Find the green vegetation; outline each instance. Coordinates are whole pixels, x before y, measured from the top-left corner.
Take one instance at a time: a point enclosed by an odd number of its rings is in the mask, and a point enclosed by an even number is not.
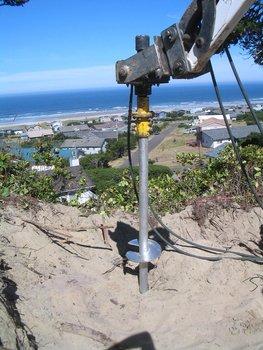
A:
[[[179,128],[189,129],[191,127],[189,125],[183,122],[179,124],[178,127]]]
[[[246,122],[247,125],[253,125],[255,124],[255,120],[254,120],[252,115],[250,114],[252,113],[245,113],[237,116],[237,121],[242,121]],[[255,111],[255,113],[260,122],[263,122],[263,111]]]
[[[107,146],[106,152],[92,155],[87,155],[81,158],[81,164],[84,169],[103,168],[109,168],[109,162],[119,158],[127,154],[127,136],[125,132],[116,140],[109,140]],[[137,137],[135,134],[131,134],[131,149],[135,149],[137,142]]]
[[[261,134],[259,133],[251,133],[245,140],[241,141],[241,145],[244,147],[250,145],[257,145],[263,147],[263,138]]]
[[[157,134],[159,133],[169,125],[169,122],[167,121],[163,122],[159,123],[161,122],[156,123],[154,122],[152,126],[152,134]]]
[[[166,116],[166,120],[173,121],[184,120],[182,121],[188,120],[192,120],[192,116],[186,115],[185,116],[185,111],[183,110],[179,110],[181,111],[174,111],[168,112]]]
[[[256,0],[252,5],[250,9],[239,23],[233,32],[229,37],[224,47],[231,44],[237,44],[249,54],[254,59],[255,63],[262,65],[263,63],[262,37],[263,25],[262,19],[263,13],[263,6],[261,0]]]
[[[127,169],[109,168],[102,169],[88,169],[87,174],[91,177],[94,182],[97,194],[101,194],[108,191],[110,188],[114,188],[122,179],[127,173]],[[172,173],[171,171],[167,166],[155,165],[149,164],[149,177],[150,179],[161,176],[166,175],[172,176]],[[136,176],[138,176],[139,168],[135,166],[134,171]]]
[[[12,194],[15,194],[23,196],[29,196],[50,202],[56,201],[57,197],[54,187],[54,181],[60,178],[66,178],[70,175],[67,170],[67,161],[64,159],[55,155],[52,150],[52,146],[49,140],[40,141],[36,148],[36,152],[33,156],[36,165],[44,165],[53,167],[52,174],[48,175],[35,172],[31,170],[31,164],[26,161],[20,160],[10,154],[4,152],[0,152],[0,197],[7,197]]]
[[[58,133],[51,137],[42,137],[35,139],[24,141],[20,144],[20,147],[25,148],[34,147],[38,148],[40,144],[45,143],[49,143],[53,148],[60,147],[64,140],[70,138],[74,138],[72,137],[67,137],[62,134],[63,133]],[[73,137],[76,138],[78,137]]]
[[[190,169],[185,171],[175,179],[169,174],[162,174],[158,176],[152,176],[149,181],[150,195],[153,205],[163,214],[166,212],[173,212],[182,209],[185,205],[189,204],[199,197],[218,196],[230,197],[231,199],[244,204],[255,204],[254,200],[241,173],[240,168],[236,160],[232,147],[228,145],[218,158],[209,160],[206,165],[200,165],[200,159],[198,155],[190,154],[182,154],[178,156],[178,160],[184,165],[191,165]],[[117,208],[127,211],[134,211],[137,207],[137,202],[133,191],[131,179],[127,169],[120,180],[114,181],[102,192],[97,201],[88,203],[88,206],[94,210],[108,211]],[[241,148],[241,153],[252,181],[260,196],[263,194],[263,156],[262,147],[251,145],[246,147]]]
[[[30,170],[30,163],[23,161],[15,159],[12,155],[6,153],[0,152],[0,198],[4,198],[9,196],[15,194],[22,196],[29,196],[33,197],[50,202],[55,201],[57,197],[53,188],[53,178],[50,176],[40,176],[35,172]]]

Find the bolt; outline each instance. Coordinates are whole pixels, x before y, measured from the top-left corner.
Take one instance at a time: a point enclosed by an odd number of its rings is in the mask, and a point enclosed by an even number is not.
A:
[[[177,34],[173,28],[169,29],[167,29],[165,33],[166,37],[169,41],[170,43],[174,42],[177,38]]]
[[[157,68],[155,71],[155,75],[157,79],[161,79],[163,74],[163,73],[161,68]]]
[[[129,68],[128,66],[124,66],[120,68],[119,72],[119,76],[121,79],[125,79],[127,76],[129,72]]]
[[[183,41],[186,42],[190,41],[191,39],[190,35],[188,34],[184,34],[183,37]]]
[[[198,37],[195,42],[197,47],[198,48],[202,48],[205,42],[204,38],[202,37]]]
[[[176,61],[173,67],[173,72],[175,73],[179,72],[179,73],[183,71],[183,63],[181,61],[177,61],[177,63]]]

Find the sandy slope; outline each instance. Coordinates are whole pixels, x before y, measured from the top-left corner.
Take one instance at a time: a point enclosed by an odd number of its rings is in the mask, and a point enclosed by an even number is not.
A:
[[[22,210],[10,205],[1,211],[2,216],[0,230],[0,252],[5,253],[1,258],[12,268],[4,273],[17,284],[17,307],[22,319],[36,339],[39,349],[107,349],[129,337],[134,336],[119,346],[115,345],[114,349],[237,349],[263,349],[263,323],[262,266],[246,262],[225,260],[221,262],[208,262],[190,258],[171,252],[164,251],[155,268],[150,271],[151,290],[145,295],[139,295],[135,266],[127,264],[124,275],[122,266],[118,266],[112,271],[104,273],[112,268],[126,250],[128,240],[136,235],[137,218],[119,212],[106,220],[97,215],[84,218],[78,210],[60,205],[50,206],[38,204],[35,210]],[[215,245],[235,245],[236,250],[239,242],[249,242],[251,248],[257,248],[253,241],[259,242],[263,213],[259,208],[246,212],[239,209],[223,210],[209,215],[202,229],[193,218],[191,206],[180,214],[168,215],[163,220],[186,237]],[[12,322],[6,328],[6,320],[3,316],[4,311],[0,307],[0,339],[5,347],[11,349],[15,348]],[[112,226],[110,236],[111,250],[104,244],[100,231],[94,226],[104,221],[107,225]],[[24,221],[30,221],[65,240],[58,239],[60,246],[53,243],[47,235],[33,224]],[[258,287],[246,279],[257,275],[260,277],[253,280]],[[69,240],[91,247],[68,244]],[[25,340],[25,349],[30,347]],[[72,254],[62,248],[70,249]]]

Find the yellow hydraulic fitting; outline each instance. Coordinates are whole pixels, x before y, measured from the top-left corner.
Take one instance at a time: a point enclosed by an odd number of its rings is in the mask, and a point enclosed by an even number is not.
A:
[[[135,130],[139,137],[141,138],[145,138],[149,137],[151,129],[151,120],[152,114],[149,110],[149,97],[147,96],[138,96],[137,101],[137,111],[134,115],[136,119],[136,126]]]

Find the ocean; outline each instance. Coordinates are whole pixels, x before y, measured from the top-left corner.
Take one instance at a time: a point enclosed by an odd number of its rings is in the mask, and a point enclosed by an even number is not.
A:
[[[55,120],[66,115],[72,115],[77,116],[87,112],[87,115],[97,114],[103,114],[109,112],[117,114],[126,110],[128,102],[129,89],[122,86],[120,87],[94,90],[90,89],[77,91],[50,92],[0,96],[0,124],[24,123],[37,121],[46,119]],[[217,106],[216,97],[213,88],[210,84],[185,84],[180,83],[179,85],[173,84],[157,87],[153,87],[153,92],[151,98],[151,109],[157,111],[170,109],[192,109],[198,107],[213,105]],[[238,88],[235,84],[221,84],[221,90],[223,98],[226,104],[243,104],[244,102]],[[263,82],[261,83],[249,83],[245,84],[246,88],[251,99],[252,103],[263,103]]]

